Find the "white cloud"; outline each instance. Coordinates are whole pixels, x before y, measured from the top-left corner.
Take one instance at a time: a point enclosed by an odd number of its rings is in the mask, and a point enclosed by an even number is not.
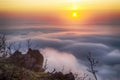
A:
[[[116,49],[117,50],[114,50],[107,55],[109,56],[116,57],[120,57],[120,51]]]
[[[46,48],[41,50],[43,54],[45,57],[46,58],[48,59],[48,68],[49,66],[48,71],[50,71],[54,69],[54,67],[57,71],[61,71],[63,68],[64,65],[64,72],[66,73],[70,71],[71,70],[73,72],[77,72],[82,73],[86,71],[86,68],[83,64],[79,63],[75,56],[70,53],[57,51],[57,50],[49,48]]]

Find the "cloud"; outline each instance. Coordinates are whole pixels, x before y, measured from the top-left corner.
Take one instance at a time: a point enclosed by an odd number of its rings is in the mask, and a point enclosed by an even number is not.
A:
[[[48,62],[47,66],[49,67],[48,70],[48,71],[52,71],[54,68],[58,71],[62,71],[64,65],[64,73],[68,73],[69,71],[83,73],[85,71],[86,67],[82,64],[79,63],[77,59],[73,54],[65,52],[61,52],[57,50],[50,48],[44,48],[46,49],[42,49],[41,51],[46,59],[48,60]]]
[[[113,66],[120,64],[119,60],[120,62],[120,51],[118,50],[114,50],[112,51],[107,55],[104,57],[103,56],[103,61],[107,64]]]
[[[120,23],[120,13],[118,12],[108,12],[104,13],[105,12],[101,13],[98,13],[94,15],[93,14],[93,18],[92,16],[91,18],[88,22],[91,24],[100,25],[104,25],[117,26],[119,27]]]
[[[64,24],[64,20],[59,17],[55,15],[52,14],[54,13],[50,13],[52,12],[45,14],[46,13],[35,14],[37,15],[30,13],[32,14],[22,13],[21,14],[17,13],[18,14],[11,13],[7,12],[9,13],[0,12],[0,30],[3,29],[11,29],[12,28],[13,29],[18,28],[16,29],[21,28],[26,28],[24,27],[20,27],[23,26],[28,26],[35,25],[33,26],[37,25],[35,26],[40,25],[44,25],[42,26],[47,25],[52,26],[55,25],[53,26],[59,25],[63,25]]]
[[[70,68],[71,69],[74,71],[78,71],[77,70],[81,72],[84,71],[85,73],[87,66],[88,68],[88,62],[86,58],[88,52],[92,52],[95,57],[99,60],[99,64],[97,67],[98,73],[97,73],[101,80],[119,80],[120,72],[120,68],[119,70],[120,64],[120,50],[119,52],[120,44],[120,36],[115,34],[114,35],[102,34],[97,35],[93,34],[89,34],[83,35],[78,31],[71,32],[64,29],[58,28],[45,27],[43,28],[41,27],[39,28],[21,29],[5,30],[7,34],[8,34],[8,38],[10,41],[21,42],[22,42],[22,48],[26,48],[26,40],[28,39],[32,39],[33,47],[34,49],[36,44],[37,44],[37,49],[41,49],[45,57],[48,58],[50,69],[48,70],[52,71],[53,68],[55,68],[59,71],[63,69],[61,68],[64,66],[67,68],[65,72],[68,72]],[[21,50],[22,52],[22,49]],[[51,64],[53,65],[50,65]]]

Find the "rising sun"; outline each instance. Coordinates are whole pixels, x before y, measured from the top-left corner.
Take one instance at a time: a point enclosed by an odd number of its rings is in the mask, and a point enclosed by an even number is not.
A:
[[[77,17],[77,12],[73,12],[72,15],[73,17]]]

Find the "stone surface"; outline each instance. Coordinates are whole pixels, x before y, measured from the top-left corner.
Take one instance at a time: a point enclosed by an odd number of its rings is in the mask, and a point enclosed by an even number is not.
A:
[[[23,55],[21,52],[17,51],[15,51],[15,53],[9,57],[12,59],[13,63],[21,67],[23,67],[34,71],[37,72],[41,71],[42,69],[44,59],[43,55],[38,51],[40,50],[35,50],[29,49],[27,53]]]

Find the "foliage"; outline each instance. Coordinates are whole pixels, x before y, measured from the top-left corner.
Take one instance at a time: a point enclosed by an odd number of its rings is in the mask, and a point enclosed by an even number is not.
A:
[[[8,59],[0,59],[0,80],[75,80],[74,77],[71,79],[71,75],[74,75],[72,73],[64,74],[61,72],[53,72],[55,73],[47,72],[35,72],[31,70],[29,70],[25,68],[14,65],[11,61],[10,63],[10,59],[8,62]]]

